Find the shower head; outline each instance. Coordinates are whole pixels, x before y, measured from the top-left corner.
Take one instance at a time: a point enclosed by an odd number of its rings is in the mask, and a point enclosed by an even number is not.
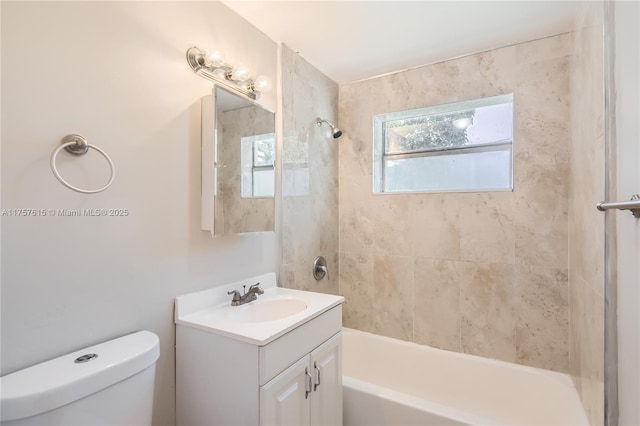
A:
[[[317,119],[316,117],[316,123],[319,128],[321,126],[323,122],[329,125],[330,126],[333,138],[337,139],[338,138],[342,135],[342,131],[334,125],[329,121],[325,119],[321,119],[319,116]]]

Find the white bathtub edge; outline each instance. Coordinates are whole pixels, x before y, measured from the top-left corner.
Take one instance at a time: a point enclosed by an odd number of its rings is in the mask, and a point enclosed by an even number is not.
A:
[[[432,413],[436,415],[454,420],[469,426],[482,425],[496,425],[497,421],[472,415],[440,404],[386,388],[378,385],[374,385],[364,381],[347,376],[343,376],[343,387],[347,387],[359,391],[375,395],[380,398],[390,400],[398,404],[405,405],[415,409]]]
[[[465,353],[436,348],[428,345],[416,343],[376,334],[346,327],[343,327],[343,333],[362,333],[380,339],[409,347],[415,348],[424,351],[444,352],[450,357],[472,360],[476,362],[480,360],[489,364],[496,365],[510,369],[516,369],[525,371],[550,378],[569,388],[576,389],[570,375],[566,373],[562,373],[550,370],[509,362]]]

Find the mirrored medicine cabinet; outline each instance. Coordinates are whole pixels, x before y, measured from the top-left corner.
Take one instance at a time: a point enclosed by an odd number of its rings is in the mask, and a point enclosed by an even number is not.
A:
[[[276,151],[275,114],[257,103],[222,87],[215,85],[211,96],[207,96],[202,99],[202,229],[211,232],[214,237],[229,235],[274,231],[275,219],[275,181]]]

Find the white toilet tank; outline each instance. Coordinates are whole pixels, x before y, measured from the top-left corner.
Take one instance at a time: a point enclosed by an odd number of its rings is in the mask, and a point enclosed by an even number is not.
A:
[[[151,425],[156,360],[159,356],[159,339],[155,334],[147,331],[141,331],[77,351],[10,374],[0,378],[0,425],[5,426],[43,426],[47,425],[118,426]]]

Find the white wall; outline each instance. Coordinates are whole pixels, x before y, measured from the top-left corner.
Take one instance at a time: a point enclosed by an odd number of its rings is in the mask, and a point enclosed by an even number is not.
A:
[[[616,125],[617,165],[617,197],[615,201],[627,200],[633,193],[640,193],[640,173],[638,166],[640,159],[640,89],[638,78],[640,71],[640,52],[638,48],[640,37],[639,27],[640,7],[639,2],[630,2],[616,1],[614,6],[615,32],[615,54]],[[618,275],[617,283],[618,299],[619,412],[619,425],[640,425],[640,371],[639,367],[640,351],[640,268],[638,260],[640,256],[640,221],[626,211],[617,213]]]
[[[210,92],[212,84],[194,74],[185,61],[185,51],[192,45],[223,50],[231,64],[245,63],[257,74],[267,74],[276,82],[277,45],[219,2],[2,2],[2,107],[2,209],[34,208],[42,209],[128,208],[128,217],[2,217],[2,359],[2,375],[76,349],[144,328],[160,335],[162,349],[158,367],[154,424],[174,424],[174,355],[173,300],[174,296],[278,269],[280,245],[276,234],[214,239],[200,229],[200,98]],[[111,154],[117,168],[116,180],[106,192],[89,196],[73,192],[56,181],[49,168],[49,157],[64,135],[76,132]],[[108,175],[104,161],[93,153],[77,159],[63,153],[59,157],[60,171],[77,186],[100,187]],[[262,101],[275,110],[277,94],[271,91]]]

